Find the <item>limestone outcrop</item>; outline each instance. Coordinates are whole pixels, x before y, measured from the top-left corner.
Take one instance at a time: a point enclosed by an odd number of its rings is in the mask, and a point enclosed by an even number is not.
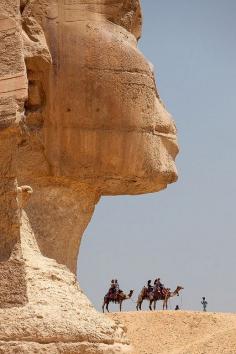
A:
[[[159,191],[178,179],[174,160],[178,151],[175,124],[159,98],[151,66],[137,48],[137,41],[141,34],[141,8],[138,0],[9,0],[0,0],[0,319],[0,353],[124,353],[129,351],[129,344],[121,327],[110,319],[96,312],[79,287],[75,277],[78,253],[82,235],[92,216],[95,206],[101,195],[135,194]]]

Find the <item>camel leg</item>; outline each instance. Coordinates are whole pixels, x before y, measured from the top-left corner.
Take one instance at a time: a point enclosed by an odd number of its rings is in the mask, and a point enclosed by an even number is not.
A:
[[[105,302],[103,302],[102,308],[103,314],[104,312]]]
[[[109,302],[106,303],[106,309],[108,313],[109,311],[109,307],[108,309]]]
[[[154,301],[154,310],[156,310],[156,301]]]
[[[120,301],[120,313],[122,310],[122,301]]]
[[[149,308],[151,312],[152,310],[152,304],[153,300],[150,300],[149,304]]]
[[[136,311],[141,310],[142,297],[139,295],[137,301],[136,310],[138,310]]]
[[[142,308],[142,304],[143,300],[142,299],[139,303],[139,309],[141,312]]]
[[[166,311],[168,308],[168,302],[169,298],[166,298],[166,304],[165,302],[166,307]]]
[[[138,297],[136,308],[138,312],[140,310],[141,312],[142,308],[141,309],[142,305],[143,300],[139,298]]]
[[[168,305],[167,307],[168,300],[167,297],[163,302],[163,310],[167,309],[165,310],[167,310]]]

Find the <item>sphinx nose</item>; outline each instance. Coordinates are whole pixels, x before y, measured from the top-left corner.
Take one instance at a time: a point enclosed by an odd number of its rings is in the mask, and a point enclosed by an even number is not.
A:
[[[177,133],[177,129],[174,121],[171,115],[166,109],[164,104],[161,99],[159,94],[155,77],[155,69],[153,64],[149,61],[147,61],[153,81],[153,85],[155,89],[155,101],[155,130],[157,133],[170,134],[176,135]]]

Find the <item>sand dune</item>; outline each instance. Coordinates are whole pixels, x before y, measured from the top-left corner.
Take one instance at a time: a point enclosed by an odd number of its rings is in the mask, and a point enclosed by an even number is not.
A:
[[[163,311],[159,312],[138,312],[116,313],[107,315],[120,322],[127,328],[127,334],[134,347],[134,354],[236,354],[236,314],[211,313],[207,313],[176,311]]]

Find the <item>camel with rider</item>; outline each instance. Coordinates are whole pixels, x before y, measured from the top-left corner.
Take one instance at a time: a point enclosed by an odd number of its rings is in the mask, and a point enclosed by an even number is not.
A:
[[[148,291],[147,287],[143,287],[138,297],[136,308],[137,310],[141,310],[142,308],[142,304],[144,300],[148,300],[149,302],[149,308],[151,311],[156,309],[156,302],[159,301],[163,301],[163,310],[166,309],[167,311],[168,307],[168,303],[169,299],[175,296],[179,296],[179,292],[184,289],[183,287],[179,286],[178,285],[173,293],[169,288],[162,289],[164,290],[161,292],[158,290]],[[153,309],[152,307],[153,303],[154,305]]]
[[[134,290],[130,290],[129,294],[125,294],[122,290],[119,290],[118,293],[113,296],[109,293],[105,295],[104,300],[102,307],[103,313],[105,308],[109,313],[109,306],[110,302],[114,303],[119,304],[120,311],[122,311],[122,305],[123,301],[130,299],[132,297]]]

